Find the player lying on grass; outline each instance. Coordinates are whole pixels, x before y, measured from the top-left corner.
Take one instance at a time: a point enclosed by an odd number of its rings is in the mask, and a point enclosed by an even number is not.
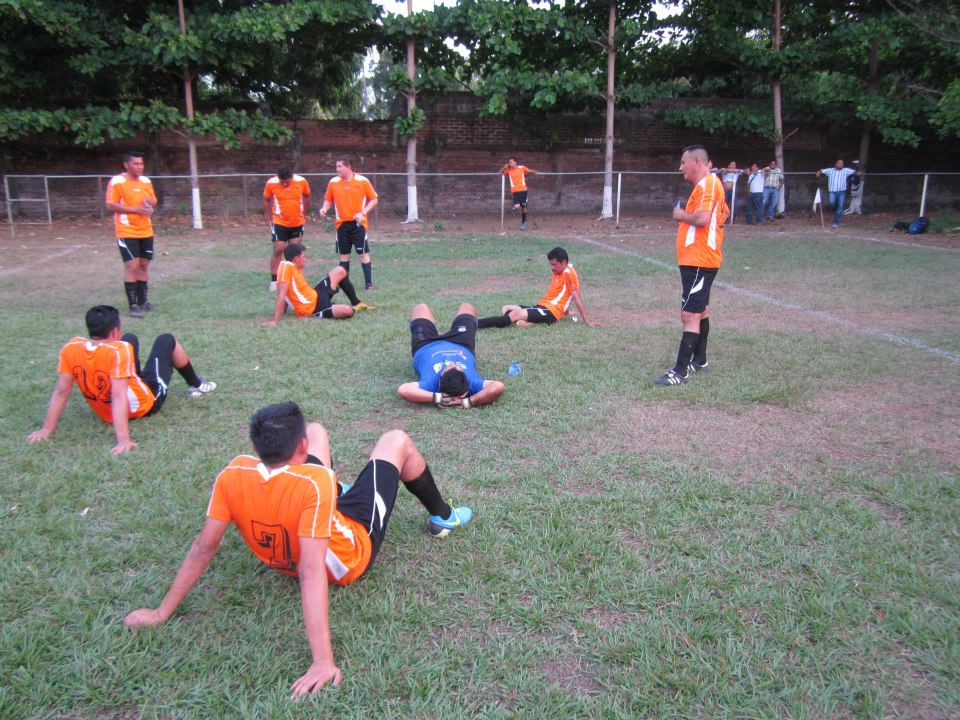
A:
[[[580,297],[580,280],[578,274],[570,263],[566,250],[561,247],[554,247],[547,256],[552,273],[551,283],[546,293],[536,305],[528,306],[510,304],[502,306],[501,315],[482,318],[477,322],[480,329],[492,327],[504,328],[514,323],[521,327],[531,323],[551,324],[561,319],[573,301],[585,325],[596,326],[600,325],[589,320]]]
[[[307,262],[307,248],[302,243],[288,243],[283,251],[285,260],[278,266],[277,283],[277,298],[272,319],[262,324],[266,326],[273,326],[278,323],[288,304],[292,307],[298,318],[313,317],[342,319],[351,317],[355,311],[374,309],[359,299],[345,269],[339,266],[334,268],[313,288],[302,274]],[[352,305],[332,304],[331,298],[337,293],[342,288]]]
[[[477,325],[476,309],[468,303],[461,303],[449,331],[442,334],[438,332],[432,312],[426,304],[415,305],[412,310],[410,324],[413,365],[420,381],[404,383],[397,388],[400,397],[412,403],[434,403],[441,407],[457,406],[467,408],[494,402],[503,394],[505,387],[501,381],[486,380],[476,372],[475,341]]]
[[[331,467],[331,453],[327,432],[318,422],[307,425],[297,404],[290,402],[262,407],[251,419],[250,436],[257,456],[239,455],[217,476],[207,510],[205,524],[190,548],[172,584],[157,609],[145,608],[130,612],[123,621],[128,628],[158,624],[168,620],[210,564],[230,523],[234,523],[250,550],[271,568],[299,579],[305,629],[312,656],[311,666],[291,687],[293,698],[318,690],[327,683],[340,684],[342,675],[333,658],[328,608],[328,582],[344,586],[358,579],[373,563],[384,537],[400,483],[421,502],[430,514],[428,529],[433,537],[442,537],[470,522],[473,513],[469,507],[450,507],[442,498],[424,458],[405,431],[389,430],[378,439],[368,462],[352,486],[339,484]]]
[[[121,335],[119,310],[111,306],[99,305],[88,310],[85,318],[90,339],[74,336],[60,351],[58,371],[59,377],[50,401],[43,426],[28,437],[30,443],[46,440],[53,433],[66,406],[74,382],[94,412],[103,420],[113,424],[117,441],[111,452],[120,454],[137,447],[129,432],[129,420],[152,415],[160,410],[165,400],[174,367],[186,382],[188,397],[199,397],[216,389],[216,384],[197,375],[184,349],[172,334],[162,334],[156,338],[145,366],[141,371],[138,337],[132,334]]]

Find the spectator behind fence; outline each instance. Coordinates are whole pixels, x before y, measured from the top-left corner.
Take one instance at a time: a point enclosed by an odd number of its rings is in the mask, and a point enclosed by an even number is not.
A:
[[[762,214],[766,215],[768,220],[773,220],[777,213],[777,209],[780,190],[784,183],[784,175],[782,170],[778,168],[777,160],[771,160],[769,166],[763,169],[764,181]]]
[[[862,214],[862,197],[863,189],[862,174],[856,173],[850,179],[849,187],[850,191],[850,204],[843,214]],[[859,171],[860,167],[859,160],[855,160],[852,164],[855,171]]]
[[[743,171],[738,169],[735,161],[731,161],[726,167],[720,171],[720,177],[724,190],[725,201],[730,211],[730,222],[732,222],[735,214],[734,199],[734,190],[736,183]]]
[[[828,197],[830,206],[835,210],[833,227],[839,227],[843,212],[848,184],[848,178],[852,175],[859,174],[860,169],[845,168],[843,159],[838,159],[833,168],[824,168],[816,172],[816,177],[820,178],[825,173],[828,177]]]
[[[746,224],[762,224],[763,214],[763,196],[765,177],[758,164],[754,161],[750,166],[748,177],[749,194],[747,202],[746,219]]]

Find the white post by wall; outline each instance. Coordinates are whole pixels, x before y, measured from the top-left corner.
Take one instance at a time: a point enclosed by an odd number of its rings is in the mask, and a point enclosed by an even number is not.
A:
[[[4,175],[4,183],[5,205],[7,212],[10,229],[12,237],[15,237],[14,222],[11,201],[8,176]]]
[[[736,206],[736,201],[737,183],[735,179],[733,186],[731,197],[730,218],[730,225],[734,224],[735,220],[735,214],[734,209]]]
[[[501,178],[501,207],[500,228],[501,232],[504,232],[505,224],[505,193],[506,177],[501,173],[500,180]]]
[[[622,185],[622,173],[617,173],[617,191],[616,200],[615,223],[615,227],[619,228],[620,224],[620,209]]]
[[[925,174],[924,177],[922,192],[919,215],[924,217],[925,213],[925,206],[928,188],[929,174]]]
[[[50,203],[48,176],[44,175],[44,190],[48,221],[48,225],[52,225],[52,214],[51,210]]]

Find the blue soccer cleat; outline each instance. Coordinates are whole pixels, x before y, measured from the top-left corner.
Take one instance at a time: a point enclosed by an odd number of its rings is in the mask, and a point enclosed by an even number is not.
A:
[[[432,536],[437,537],[444,537],[452,531],[460,528],[468,524],[471,520],[473,514],[471,508],[463,506],[461,507],[453,507],[450,516],[445,519],[438,516],[431,516],[429,520],[429,531]]]

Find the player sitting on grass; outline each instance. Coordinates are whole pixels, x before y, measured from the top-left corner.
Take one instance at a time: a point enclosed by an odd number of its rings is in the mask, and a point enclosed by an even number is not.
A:
[[[374,309],[359,299],[345,269],[339,266],[334,268],[314,287],[310,286],[302,273],[307,261],[306,247],[299,243],[289,243],[284,250],[284,261],[279,264],[277,278],[277,299],[272,320],[263,323],[264,326],[273,326],[278,323],[289,302],[298,318],[313,317],[342,319],[351,317],[355,311]],[[332,304],[331,299],[342,288],[352,305]]]
[[[339,485],[332,467],[328,435],[320,423],[306,424],[298,405],[289,401],[260,409],[251,420],[250,437],[258,456],[239,455],[217,476],[207,510],[205,524],[190,548],[168,592],[156,609],[144,608],[129,613],[123,621],[128,628],[160,624],[169,619],[205,571],[232,521],[253,553],[274,570],[299,579],[305,629],[312,656],[311,666],[291,687],[293,698],[318,690],[330,681],[337,686],[343,677],[333,658],[328,607],[328,582],[343,586],[357,580],[372,564],[383,541],[400,483],[422,503],[431,515],[428,522],[429,534],[440,538],[470,522],[473,513],[469,507],[452,508],[442,498],[424,458],[405,431],[392,430],[379,437],[368,462],[352,487]]]
[[[53,433],[68,402],[74,381],[94,412],[103,420],[113,424],[117,441],[111,452],[119,455],[136,447],[129,434],[129,420],[154,414],[160,410],[167,395],[174,367],[188,384],[187,394],[192,397],[199,397],[216,389],[216,384],[197,375],[184,349],[172,334],[162,334],[156,338],[145,366],[141,371],[138,337],[132,334],[121,335],[119,310],[111,306],[99,305],[88,310],[85,318],[90,339],[75,336],[61,349],[59,359],[59,377],[51,398],[42,428],[29,435],[30,443],[46,440]]]
[[[502,306],[501,315],[482,318],[478,321],[478,328],[505,328],[514,323],[521,327],[531,323],[551,324],[561,319],[567,311],[572,299],[585,325],[599,326],[588,319],[580,297],[580,277],[569,262],[568,254],[563,247],[555,247],[546,255],[553,275],[547,292],[535,306],[525,306],[510,304]]]
[[[410,403],[433,403],[441,407],[468,407],[495,402],[506,389],[501,381],[483,379],[476,371],[475,340],[477,325],[476,309],[468,303],[462,303],[448,332],[439,335],[431,309],[424,303],[413,307],[409,324],[412,340],[413,366],[419,377],[419,381],[404,383],[397,388],[399,396]]]

